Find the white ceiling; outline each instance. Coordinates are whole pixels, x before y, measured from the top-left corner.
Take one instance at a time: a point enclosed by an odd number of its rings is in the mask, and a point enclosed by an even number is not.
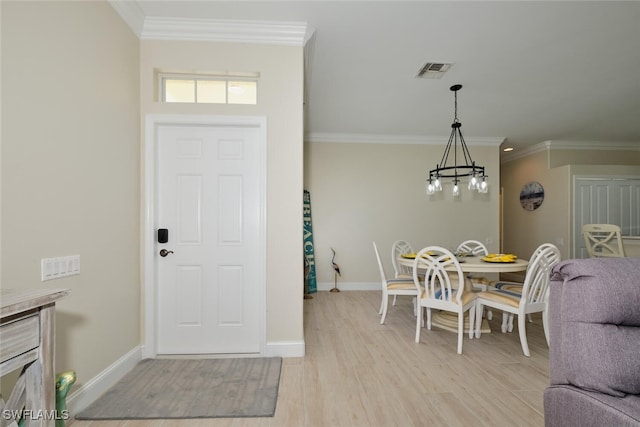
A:
[[[453,116],[453,95],[448,88],[454,84],[464,85],[458,96],[458,114],[465,138],[471,147],[475,138],[506,138],[505,143],[520,149],[548,140],[561,141],[640,142],[640,1],[530,1],[472,2],[456,1],[294,1],[282,2],[142,0],[138,4],[144,16],[304,22],[315,29],[315,35],[307,44],[309,67],[307,71],[306,131],[312,138],[336,134],[356,139],[365,135],[405,138],[422,137],[448,137]],[[440,79],[419,79],[414,77],[424,63],[435,60],[456,64]]]

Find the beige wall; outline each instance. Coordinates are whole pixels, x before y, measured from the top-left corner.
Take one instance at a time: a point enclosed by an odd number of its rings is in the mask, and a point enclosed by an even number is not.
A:
[[[640,176],[640,166],[638,160],[638,150],[621,151],[585,150],[547,150],[534,153],[502,164],[501,174],[503,186],[504,226],[504,247],[506,251],[530,255],[537,246],[546,242],[552,243],[559,247],[563,260],[572,257],[573,239],[573,196],[572,192],[574,175],[603,176]],[[532,180],[541,183],[545,191],[544,203],[534,211],[526,211],[520,206],[519,195],[523,185]],[[599,161],[612,163],[608,164],[593,164]]]
[[[2,2],[2,19],[2,284],[3,288],[49,287],[71,289],[71,296],[59,303],[57,316],[58,340],[56,371],[74,369],[78,374],[77,388],[141,343],[140,223],[141,183],[140,154],[144,137],[140,124],[147,113],[263,116],[267,117],[267,205],[267,342],[299,342],[303,341],[301,263],[290,262],[302,258],[302,170],[303,164],[302,47],[255,46],[235,44],[160,42],[140,42],[107,2]],[[157,67],[184,70],[231,70],[260,72],[258,106],[195,106],[161,105],[153,101],[153,70]],[[40,282],[40,258],[81,254],[81,275],[46,282]]]
[[[376,241],[388,274],[392,273],[390,254],[392,243],[398,239],[408,240],[416,250],[431,244],[452,248],[465,239],[490,240],[489,250],[498,251],[499,197],[499,147],[469,145],[474,161],[485,166],[489,176],[490,192],[485,195],[471,193],[463,184],[461,199],[453,201],[450,184],[445,186],[442,194],[432,199],[425,194],[425,181],[429,171],[441,158],[446,140],[441,145],[307,142],[305,154],[305,187],[310,191],[316,262],[316,274],[318,282],[333,286],[333,271],[330,264],[332,247],[336,252],[336,261],[341,269],[340,287],[347,289],[380,281],[371,241]]]
[[[143,121],[147,114],[188,114],[262,116],[267,117],[267,343],[303,341],[302,305],[303,301],[302,228],[303,130],[303,47],[297,47],[205,42],[153,41],[141,41],[140,77],[141,111]],[[154,72],[157,68],[176,71],[198,70],[203,71],[259,72],[258,91],[258,105],[198,105],[162,104],[154,101]]]
[[[139,189],[138,40],[107,2],[2,2],[2,156],[2,288],[69,288],[72,294],[57,305],[56,372],[73,368],[78,373],[77,387],[93,377],[139,344]],[[40,258],[73,255],[81,256],[81,275],[44,282],[40,280]]]
[[[565,166],[552,169],[548,169],[548,152],[536,153],[527,157],[503,164],[501,171],[503,190],[503,206],[504,218],[503,233],[504,251],[515,253],[528,259],[536,247],[543,243],[552,243],[559,247],[563,259],[568,257],[570,248],[570,211],[571,205],[569,168]],[[521,207],[519,197],[522,186],[531,181],[538,181],[545,190],[545,197],[541,206],[533,211],[527,211]]]

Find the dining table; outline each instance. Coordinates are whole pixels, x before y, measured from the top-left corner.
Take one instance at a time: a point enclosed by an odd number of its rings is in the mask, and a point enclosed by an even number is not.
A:
[[[511,258],[507,261],[501,261],[501,254],[491,254],[492,256],[456,256],[463,273],[508,273],[525,271],[529,264],[528,260],[515,257]],[[440,311],[432,314],[432,325],[442,329],[457,333],[458,329],[457,314],[445,311]],[[397,259],[399,264],[413,268],[415,259],[415,254],[400,254]],[[490,333],[491,330],[486,319],[482,320],[481,333]],[[469,324],[468,315],[465,315],[464,328],[467,334],[469,330]],[[470,283],[466,281],[465,292],[478,292],[472,288]],[[454,265],[452,264],[446,269],[454,272]]]

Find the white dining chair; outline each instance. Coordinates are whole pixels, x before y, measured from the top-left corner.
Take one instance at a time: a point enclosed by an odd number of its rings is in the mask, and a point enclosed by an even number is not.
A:
[[[482,242],[475,240],[466,240],[458,245],[456,250],[456,254],[466,254],[470,256],[487,256],[489,252],[486,246]],[[482,276],[478,276],[468,275],[467,277],[470,279],[474,290],[486,290],[489,282],[486,278]]]
[[[488,289],[500,289],[514,293],[522,294],[523,282],[497,280],[499,281],[493,281],[489,283]],[[550,243],[543,243],[535,249],[530,259],[532,260],[541,252],[547,248],[556,248],[556,246]],[[506,317],[507,327],[509,333],[513,328],[514,313],[507,313],[507,319]],[[530,323],[533,321],[530,313],[526,316]],[[528,270],[531,264],[527,265],[527,270]],[[503,322],[505,322],[504,313],[503,315]],[[487,311],[490,309],[484,309]]]
[[[381,278],[382,296],[379,312],[381,316],[380,324],[384,324],[387,313],[389,296],[406,295],[417,297],[419,293],[414,284],[413,278],[396,278],[388,279],[385,272],[384,268],[376,243],[373,241],[373,246],[379,269],[379,273]],[[415,303],[414,301],[414,314],[415,312]]]
[[[507,281],[500,280],[489,282],[488,289],[502,289],[509,290],[515,292],[522,293],[523,282],[513,281]],[[547,248],[551,247],[555,248],[556,246],[550,243],[543,243],[535,249],[530,258],[532,260],[541,252]],[[527,267],[527,271],[530,265],[530,263]]]
[[[408,254],[413,253],[413,249],[410,243],[404,240],[397,240],[392,244],[391,255],[392,264],[394,271],[394,278],[411,278],[411,268],[407,266],[398,263],[398,258],[403,254]],[[392,305],[396,306],[397,295],[394,295]]]
[[[403,277],[406,278],[412,278],[412,272],[410,267],[403,265],[398,264],[398,258],[403,254],[409,254],[414,252],[410,243],[404,240],[396,240],[392,245],[391,255],[392,263],[394,271],[394,277],[397,278]]]
[[[458,320],[458,338],[457,353],[462,354],[464,327],[464,314],[469,311],[469,338],[473,337],[474,330],[475,298],[476,292],[465,292],[465,279],[460,264],[454,255],[447,249],[437,246],[429,246],[420,250],[416,256],[413,266],[413,277],[416,291],[420,292],[417,303],[416,333],[415,342],[420,343],[420,334],[424,321],[423,308],[426,308],[427,316],[427,329],[431,330],[432,322],[432,309],[452,312],[457,314]],[[421,276],[417,273],[424,270],[424,288],[421,281]]]
[[[484,256],[488,255],[488,250],[485,245],[481,242],[477,240],[466,240],[459,244],[457,248],[457,253],[465,253],[472,256]]]
[[[522,294],[523,282],[509,281],[494,281],[489,283],[489,289],[500,289],[514,293]],[[556,248],[556,246],[550,243],[543,243],[535,249],[530,259],[532,260],[541,252],[548,248]],[[507,326],[507,330],[510,332],[513,328],[514,313],[507,313],[507,319],[506,317]],[[527,314],[527,318],[530,323],[532,323],[532,319],[531,314]],[[505,322],[505,318],[503,313],[503,323]],[[485,309],[486,312],[489,309]],[[527,266],[528,271],[529,266]]]
[[[465,254],[471,256],[487,256],[489,252],[486,246],[481,242],[477,240],[466,240],[459,244],[456,250],[456,254]],[[483,276],[468,274],[467,277],[471,282],[472,287],[474,290],[481,291],[487,290],[489,285],[489,280]],[[488,320],[492,320],[492,311],[488,309],[485,314]]]
[[[521,345],[524,355],[530,358],[530,353],[526,333],[526,315],[538,312],[542,313],[543,328],[548,345],[549,343],[548,318],[547,306],[549,294],[549,277],[551,270],[560,260],[560,250],[550,243],[542,249],[535,252],[529,263],[521,293],[515,292],[505,289],[491,289],[476,294],[476,325],[481,321],[484,308],[489,307],[503,311],[503,322],[501,327],[502,333],[511,332],[513,327],[508,321],[510,313],[518,316],[518,326]],[[480,338],[481,330],[476,326],[476,338]]]
[[[612,224],[585,224],[582,228],[585,246],[589,257],[625,257],[625,253],[621,235],[621,230],[619,226]]]

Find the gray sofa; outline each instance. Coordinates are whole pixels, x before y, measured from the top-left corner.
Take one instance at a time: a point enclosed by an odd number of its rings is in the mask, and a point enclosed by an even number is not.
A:
[[[549,427],[578,427],[640,426],[640,258],[594,258],[565,260],[556,265],[551,274],[549,306],[550,346],[550,385],[544,392],[545,425]]]

